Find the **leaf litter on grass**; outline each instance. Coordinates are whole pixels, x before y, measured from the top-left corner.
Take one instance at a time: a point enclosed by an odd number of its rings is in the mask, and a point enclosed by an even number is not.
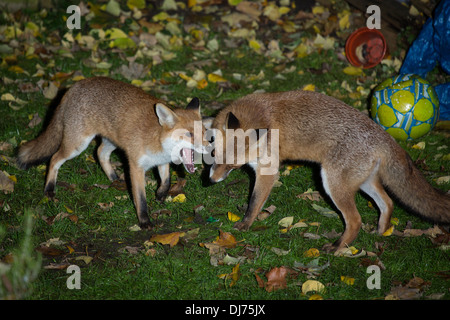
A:
[[[336,89],[309,80],[298,85],[305,90],[322,91],[340,98],[347,96],[364,99],[376,77],[376,72],[350,67],[343,56],[345,39],[356,26],[360,13],[343,6],[328,6],[315,4],[310,10],[299,10],[295,1],[268,2],[264,1],[216,1],[191,0],[187,3],[165,0],[160,8],[150,8],[144,0],[131,0],[124,3],[112,0],[100,4],[80,2],[83,28],[72,30],[62,28],[49,32],[45,23],[48,12],[42,10],[32,20],[24,14],[20,16],[5,13],[5,17],[12,25],[0,29],[2,46],[8,55],[2,55],[1,68],[7,72],[2,78],[8,89],[2,92],[2,100],[15,113],[29,105],[25,96],[42,95],[48,101],[56,96],[58,90],[91,75],[103,75],[122,78],[144,89],[180,101],[195,92],[202,92],[206,96],[218,97],[224,92],[238,88],[253,90],[271,90],[275,81],[284,81],[293,75],[302,78],[310,72],[323,74],[335,72],[347,78]],[[234,281],[246,259],[253,260],[259,253],[261,248],[237,241],[231,233],[221,232],[215,241],[204,243],[216,265],[231,264],[235,266],[226,280]],[[322,257],[313,255],[297,265],[299,271],[318,274],[329,266],[329,262],[322,264]],[[181,240],[186,240],[190,231],[177,231],[155,236],[154,241],[174,249]],[[439,246],[448,246],[448,236],[427,230],[405,229],[402,236],[427,236]],[[286,266],[270,268],[269,288],[274,291],[285,287]],[[184,56],[183,47],[190,47],[189,64],[183,64],[175,70],[167,70],[166,63],[171,63]],[[281,228],[287,232],[300,228],[313,227],[309,222],[301,220],[295,223],[289,219]],[[387,57],[383,63],[383,70],[399,70],[398,58]],[[186,86],[183,97],[171,97],[170,85]],[[318,63],[327,52],[338,58],[334,66]],[[307,191],[298,198],[318,201],[321,197],[316,191]],[[243,66],[249,58],[265,62],[253,69]],[[289,256],[295,252],[272,247],[270,251],[279,256]],[[31,127],[38,126],[39,114],[32,112],[27,122]],[[234,70],[226,66],[230,56],[240,66]],[[322,215],[336,216],[329,209],[314,207]],[[9,175],[3,175],[6,191],[12,188]],[[266,209],[257,219],[261,222],[273,212]],[[66,213],[48,221],[49,225],[68,217]],[[173,198],[183,193],[184,185],[175,187]],[[245,253],[227,254],[239,244]],[[113,202],[98,203],[105,210],[112,209]],[[313,239],[320,235],[316,232],[305,233],[307,239]],[[75,71],[69,70],[77,59],[82,61]],[[355,248],[348,248],[348,255],[354,256]],[[22,57],[34,63],[31,68]],[[161,77],[157,70],[161,67],[164,73]],[[230,221],[236,221],[237,217],[230,215]],[[18,88],[8,93],[12,85]],[[186,201],[181,195],[176,201]],[[119,64],[111,53],[120,58]],[[316,66],[304,66],[313,62]],[[337,232],[329,237],[338,237]],[[191,240],[197,238],[193,232]]]

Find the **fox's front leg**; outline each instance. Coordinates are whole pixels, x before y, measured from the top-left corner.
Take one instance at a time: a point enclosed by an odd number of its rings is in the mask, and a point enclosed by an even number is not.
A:
[[[166,198],[168,194],[168,192],[170,188],[170,165],[168,164],[164,164],[166,165],[162,165],[158,166],[158,171],[161,181],[161,183],[156,193],[156,200],[163,202]]]
[[[148,214],[148,208],[146,200],[145,183],[145,170],[139,166],[135,163],[130,161],[130,176],[132,191],[133,199],[137,213],[137,215],[139,222],[139,226],[143,229],[150,229],[152,226]]]
[[[261,211],[263,206],[267,199],[273,187],[274,182],[277,180],[277,175],[261,175],[256,169],[256,176],[254,188],[252,193],[247,211],[242,221],[235,223],[234,228],[243,231],[248,230],[253,223],[257,216]]]

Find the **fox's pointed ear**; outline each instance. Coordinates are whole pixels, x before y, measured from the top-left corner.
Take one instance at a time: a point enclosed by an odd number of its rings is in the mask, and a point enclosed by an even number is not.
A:
[[[178,116],[169,108],[163,104],[161,103],[157,103],[155,107],[155,111],[157,115],[159,122],[161,126],[166,126],[170,128],[172,128],[178,120]]]
[[[261,129],[257,129],[255,130],[257,135],[257,140],[258,140],[266,134],[268,133],[268,129],[264,129],[260,128]]]
[[[194,110],[199,109],[199,105],[200,103],[198,98],[197,97],[193,97],[195,98],[192,98],[188,105],[186,106],[186,110]]]
[[[226,129],[236,129],[240,128],[240,123],[236,116],[231,112],[229,112],[227,116],[226,125],[227,123]]]

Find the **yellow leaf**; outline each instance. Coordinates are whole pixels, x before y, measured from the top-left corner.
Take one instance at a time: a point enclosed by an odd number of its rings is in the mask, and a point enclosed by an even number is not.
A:
[[[339,22],[339,26],[340,30],[348,29],[350,26],[350,22],[349,20],[350,14],[349,12],[345,10],[343,15],[340,17]]]
[[[325,8],[322,6],[314,6],[312,9],[312,13],[316,15],[317,14],[321,14],[325,12]]]
[[[303,294],[307,294],[308,292],[315,291],[319,293],[323,292],[325,290],[325,286],[320,282],[315,280],[308,280],[304,282],[302,286],[302,292]]]
[[[202,80],[198,81],[197,85],[197,89],[201,89],[199,90],[206,88],[208,84],[207,80],[205,79],[200,79]]]
[[[83,255],[85,256],[79,256],[74,259],[77,260],[81,260],[85,262],[87,264],[89,264],[93,259],[94,258],[89,256]]]
[[[145,0],[128,0],[127,3],[128,8],[131,10],[133,10],[135,8],[140,9],[144,9],[146,5]]]
[[[25,73],[24,69],[19,66],[15,65],[14,65],[10,67],[9,66],[8,70],[16,73]]]
[[[184,236],[185,233],[183,232],[174,232],[172,233],[159,235],[155,235],[151,238],[150,239],[151,242],[157,242],[164,245],[169,244],[171,248],[177,244],[179,240],[180,237]]]
[[[316,248],[312,248],[308,250],[303,253],[304,256],[307,257],[316,257],[320,256],[320,253],[318,249]]]
[[[10,175],[7,177],[15,183],[17,183],[17,179],[15,175]]]
[[[233,266],[232,272],[228,274],[222,274],[218,275],[219,278],[224,279],[230,279],[231,277],[231,282],[229,286],[231,287],[231,286],[235,285],[238,280],[240,275],[239,268],[239,264],[237,264],[234,268]]]
[[[128,38],[128,36],[125,32],[118,28],[112,28],[105,31],[105,36],[109,39],[111,40],[121,38]]]
[[[392,222],[390,223],[396,226],[400,225],[399,224],[399,219],[397,218],[391,218],[390,222]]]
[[[67,206],[65,204],[64,207],[68,213],[73,213],[73,210]]]
[[[213,243],[214,244],[221,246],[219,247],[228,248],[234,248],[237,244],[237,242],[235,238],[231,233],[225,232],[224,232],[220,230],[220,234],[219,235]]]
[[[313,84],[309,84],[305,85],[302,89],[302,90],[307,91],[315,91],[315,85]]]
[[[67,245],[65,246],[68,248],[69,252],[69,254],[71,254],[75,251],[71,246]]]
[[[361,75],[363,71],[362,68],[357,67],[353,66],[349,66],[345,68],[344,67],[343,72],[349,75],[357,76]]]
[[[157,22],[158,21],[160,21],[167,20],[169,16],[166,12],[163,11],[161,12],[160,13],[153,16],[152,19]]]
[[[213,82],[211,83],[222,82],[227,82],[227,80],[219,75],[213,73],[209,73],[211,74],[208,74],[208,81]]]
[[[317,294],[314,294],[310,296],[308,300],[323,300],[323,297],[321,295]]]
[[[348,285],[354,285],[354,283],[355,279],[351,277],[347,276],[341,276],[340,278],[342,282],[343,282]]]
[[[243,1],[241,0],[228,0],[228,4],[231,6],[236,6],[241,2]]]
[[[391,226],[391,227],[386,230],[383,234],[383,236],[388,236],[392,235],[392,234],[394,230],[394,225]]]
[[[192,78],[188,76],[184,73],[179,73],[179,77],[186,81],[188,81],[192,79]]]
[[[2,95],[0,99],[2,100],[0,101],[15,101],[16,99],[13,95],[9,93],[6,93]]]
[[[186,197],[185,194],[181,193],[179,194],[172,199],[172,202],[177,202],[182,203],[186,201]]]
[[[282,15],[287,13],[291,10],[289,9],[291,8],[283,6],[278,9],[280,15]]]
[[[190,8],[196,5],[196,0],[188,0],[188,8]]]
[[[228,220],[232,221],[230,222],[235,222],[240,220],[240,217],[231,212],[228,212],[227,214]]]
[[[251,49],[252,48],[255,52],[260,53],[262,48],[262,44],[258,41],[253,39],[249,41],[249,45]]]
[[[293,222],[294,217],[290,216],[292,217],[286,217],[282,219],[278,222],[278,226],[279,225],[282,227],[287,228],[291,226]]]
[[[309,47],[306,45],[302,43],[301,42],[294,50],[294,51],[297,55],[298,58],[302,58],[306,57],[309,53]]]
[[[420,142],[412,146],[412,149],[416,149],[421,150],[425,149],[426,143],[422,141],[423,142]]]

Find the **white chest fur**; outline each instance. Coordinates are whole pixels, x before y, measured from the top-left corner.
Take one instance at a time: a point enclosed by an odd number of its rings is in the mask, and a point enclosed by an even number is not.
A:
[[[152,152],[148,149],[138,160],[138,165],[146,171],[153,167],[157,166],[171,162],[171,157],[170,153],[165,152],[164,150],[160,152]]]

